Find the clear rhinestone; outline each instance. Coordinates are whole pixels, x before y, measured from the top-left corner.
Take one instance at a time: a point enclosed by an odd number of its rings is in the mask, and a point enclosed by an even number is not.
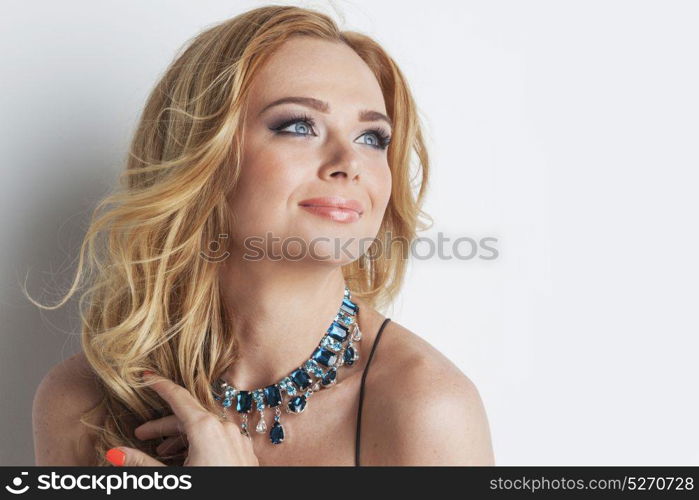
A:
[[[340,342],[333,338],[328,336],[326,336],[322,339],[321,344],[322,346],[330,349],[337,352],[341,350],[342,349],[342,345]]]
[[[352,338],[352,340],[357,341],[361,340],[362,335],[361,331],[358,326],[358,325],[355,324],[354,332]]]
[[[260,414],[260,418],[257,424],[256,428],[256,432],[258,433],[262,433],[266,432],[267,428],[266,423],[262,414]]]

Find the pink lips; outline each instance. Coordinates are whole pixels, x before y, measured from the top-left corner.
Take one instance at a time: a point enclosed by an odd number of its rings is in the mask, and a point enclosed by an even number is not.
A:
[[[341,197],[320,197],[304,200],[299,203],[301,207],[310,212],[320,216],[326,217],[339,222],[353,222],[358,221],[363,212],[363,207],[357,200],[347,200]]]

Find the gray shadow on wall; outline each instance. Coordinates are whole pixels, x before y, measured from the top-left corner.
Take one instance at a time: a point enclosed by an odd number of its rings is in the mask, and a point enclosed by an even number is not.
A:
[[[77,124],[73,121],[69,137],[64,130],[61,147],[27,151],[24,144],[41,143],[41,138],[54,126],[49,123],[27,130],[15,131],[11,137],[10,158],[21,159],[12,163],[11,181],[2,187],[2,207],[9,227],[0,243],[1,260],[0,273],[0,316],[2,320],[2,336],[0,393],[3,403],[0,407],[0,465],[34,465],[32,418],[32,402],[38,384],[51,367],[79,351],[81,325],[78,308],[79,291],[58,310],[42,310],[31,303],[21,290],[26,278],[26,288],[31,297],[46,305],[55,305],[69,289],[75,276],[79,250],[93,210],[97,203],[115,184],[120,160],[115,153],[94,148],[84,148],[85,144],[99,145],[119,135],[119,131],[108,127],[98,128]],[[113,145],[104,149],[119,150]]]

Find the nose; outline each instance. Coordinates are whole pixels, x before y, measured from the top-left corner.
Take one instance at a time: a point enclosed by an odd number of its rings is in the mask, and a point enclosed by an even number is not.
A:
[[[329,145],[329,153],[330,157],[321,169],[320,176],[325,179],[342,178],[346,178],[354,182],[358,182],[361,168],[360,160],[350,144],[343,144],[337,139],[333,144]]]

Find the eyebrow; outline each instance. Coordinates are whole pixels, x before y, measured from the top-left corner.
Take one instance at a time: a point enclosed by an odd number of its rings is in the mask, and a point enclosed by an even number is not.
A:
[[[330,113],[330,107],[327,102],[311,97],[290,96],[275,100],[263,108],[260,112],[260,115],[271,107],[287,103],[293,103],[312,108],[324,113]],[[385,121],[389,126],[393,127],[393,124],[390,118],[384,114],[376,111],[368,110],[361,110],[358,114],[358,119],[363,122],[374,121]]]

